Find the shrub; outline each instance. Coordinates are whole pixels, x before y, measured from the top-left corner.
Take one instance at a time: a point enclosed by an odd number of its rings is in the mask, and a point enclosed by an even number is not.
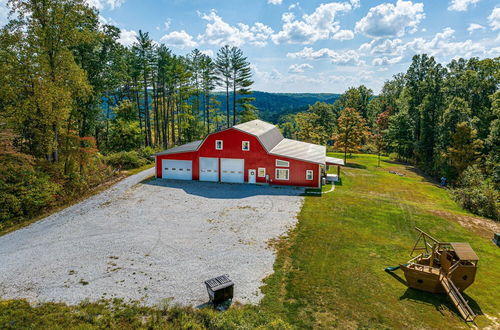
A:
[[[123,151],[121,152],[113,153],[106,156],[106,160],[107,164],[116,168],[123,169],[130,169],[140,167],[145,165],[149,162],[145,158],[141,157],[137,151]]]
[[[499,221],[500,219],[500,192],[496,190],[491,180],[486,179],[484,175],[477,166],[469,166],[463,173],[457,188],[453,189],[453,194],[458,203],[460,203],[462,207],[472,212],[473,213]]]
[[[37,214],[43,209],[52,205],[61,186],[51,180],[50,176],[43,172],[37,170],[34,165],[33,161],[29,156],[18,153],[7,153],[0,156],[0,230],[9,225],[7,222],[13,223],[17,222],[26,217],[31,217]]]
[[[162,149],[160,148],[146,147],[144,147],[138,150],[138,155],[142,158],[143,158],[149,162],[153,162],[155,160],[151,156],[156,153],[162,151]]]

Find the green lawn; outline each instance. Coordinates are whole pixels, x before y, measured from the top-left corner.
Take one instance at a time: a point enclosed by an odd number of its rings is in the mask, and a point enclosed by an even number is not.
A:
[[[467,219],[470,215],[462,210],[451,198],[448,191],[438,187],[415,172],[413,168],[393,163],[385,159],[377,168],[377,157],[370,155],[357,155],[348,160],[349,166],[343,169],[341,182],[332,193],[325,194],[321,197],[308,196],[299,217],[298,226],[291,234],[289,239],[282,242],[275,267],[275,273],[268,278],[264,290],[266,295],[261,305],[264,309],[274,312],[285,320],[301,328],[337,326],[343,328],[448,328],[467,327],[445,295],[437,295],[409,289],[396,278],[385,272],[384,268],[407,260],[417,234],[413,227],[417,226],[443,241],[468,241],[480,257],[478,273],[475,283],[464,294],[473,309],[480,315],[476,320],[478,326],[483,327],[492,324],[491,317],[500,317],[500,250],[485,235],[481,236],[463,228],[453,218]],[[388,172],[393,169],[406,175],[399,176]],[[401,271],[396,271],[397,275],[404,277]]]
[[[500,251],[483,232],[464,229],[455,219],[465,221],[472,216],[461,209],[451,198],[447,190],[442,189],[415,172],[413,168],[392,163],[385,159],[379,169],[375,155],[356,155],[342,173],[342,182],[336,186],[334,192],[321,195],[308,194],[297,225],[288,238],[277,242],[278,254],[274,273],[267,280],[263,289],[266,295],[259,306],[234,306],[222,313],[206,309],[200,310],[189,308],[151,308],[119,304],[110,307],[107,302],[67,306],[60,304],[42,304],[35,308],[22,301],[0,301],[0,328],[106,328],[127,329],[138,328],[285,329],[287,323],[297,328],[435,328],[450,329],[467,327],[445,295],[437,295],[409,289],[397,279],[384,271],[385,267],[405,262],[417,236],[413,226],[418,226],[442,241],[468,241],[480,257],[476,282],[466,290],[465,297],[479,316],[476,320],[477,327],[498,328],[500,320]],[[393,169],[406,175],[399,176],[388,172]],[[396,271],[397,275],[403,277],[402,271]]]

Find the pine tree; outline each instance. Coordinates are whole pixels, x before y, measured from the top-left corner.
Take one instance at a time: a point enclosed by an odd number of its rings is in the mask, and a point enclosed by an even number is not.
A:
[[[153,42],[149,36],[149,33],[140,31],[133,46],[133,50],[137,58],[138,70],[140,71],[143,85],[143,96],[145,128],[146,132],[145,137],[145,146],[152,146],[152,138],[150,114],[149,103],[149,94],[148,90],[149,84],[149,79],[151,74],[152,68],[151,69],[153,51],[154,47]]]
[[[246,117],[248,118],[250,113],[251,114],[255,115],[256,108],[248,104],[255,99],[251,97],[241,97],[236,102],[237,94],[244,96],[251,94],[250,87],[253,83],[252,78],[251,80],[252,74],[250,64],[244,56],[242,50],[236,47],[232,47],[230,54],[231,84],[233,88],[233,125],[235,125],[237,121],[237,104],[240,104],[244,108]]]
[[[231,69],[231,50],[228,44],[224,46],[225,47],[220,48],[217,54],[215,65],[217,71],[218,81],[218,85],[224,87],[226,92],[226,122],[228,128],[230,125],[230,120],[229,91],[232,85],[231,82],[231,78],[232,74]]]

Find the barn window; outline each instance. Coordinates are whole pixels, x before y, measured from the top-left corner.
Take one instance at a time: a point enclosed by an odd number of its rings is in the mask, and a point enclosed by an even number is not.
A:
[[[313,180],[313,170],[306,170],[306,180]]]
[[[242,141],[242,150],[245,151],[249,151],[250,149],[250,142],[248,141]]]
[[[216,144],[215,146],[216,150],[223,150],[223,141],[221,140],[216,140]]]
[[[266,175],[266,168],[258,168],[258,177],[265,177]]]
[[[276,169],[276,180],[289,180],[289,169]]]
[[[289,162],[287,161],[276,159],[276,166],[279,167],[289,167]]]

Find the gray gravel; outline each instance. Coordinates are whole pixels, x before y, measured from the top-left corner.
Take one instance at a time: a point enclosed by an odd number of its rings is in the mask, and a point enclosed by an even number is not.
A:
[[[128,300],[139,300],[148,305],[154,305],[167,298],[181,305],[200,305],[208,300],[203,280],[227,273],[235,281],[235,300],[245,303],[257,303],[262,297],[260,290],[262,279],[271,274],[275,258],[274,251],[268,247],[269,240],[286,233],[296,222],[296,216],[302,205],[302,189],[236,184],[172,181],[157,179],[144,183],[139,182],[153,174],[153,170],[147,170],[124,180],[103,192],[35,223],[0,238],[0,298],[26,298],[32,302],[47,301],[59,301],[75,304],[85,299],[93,300],[118,297]]]

